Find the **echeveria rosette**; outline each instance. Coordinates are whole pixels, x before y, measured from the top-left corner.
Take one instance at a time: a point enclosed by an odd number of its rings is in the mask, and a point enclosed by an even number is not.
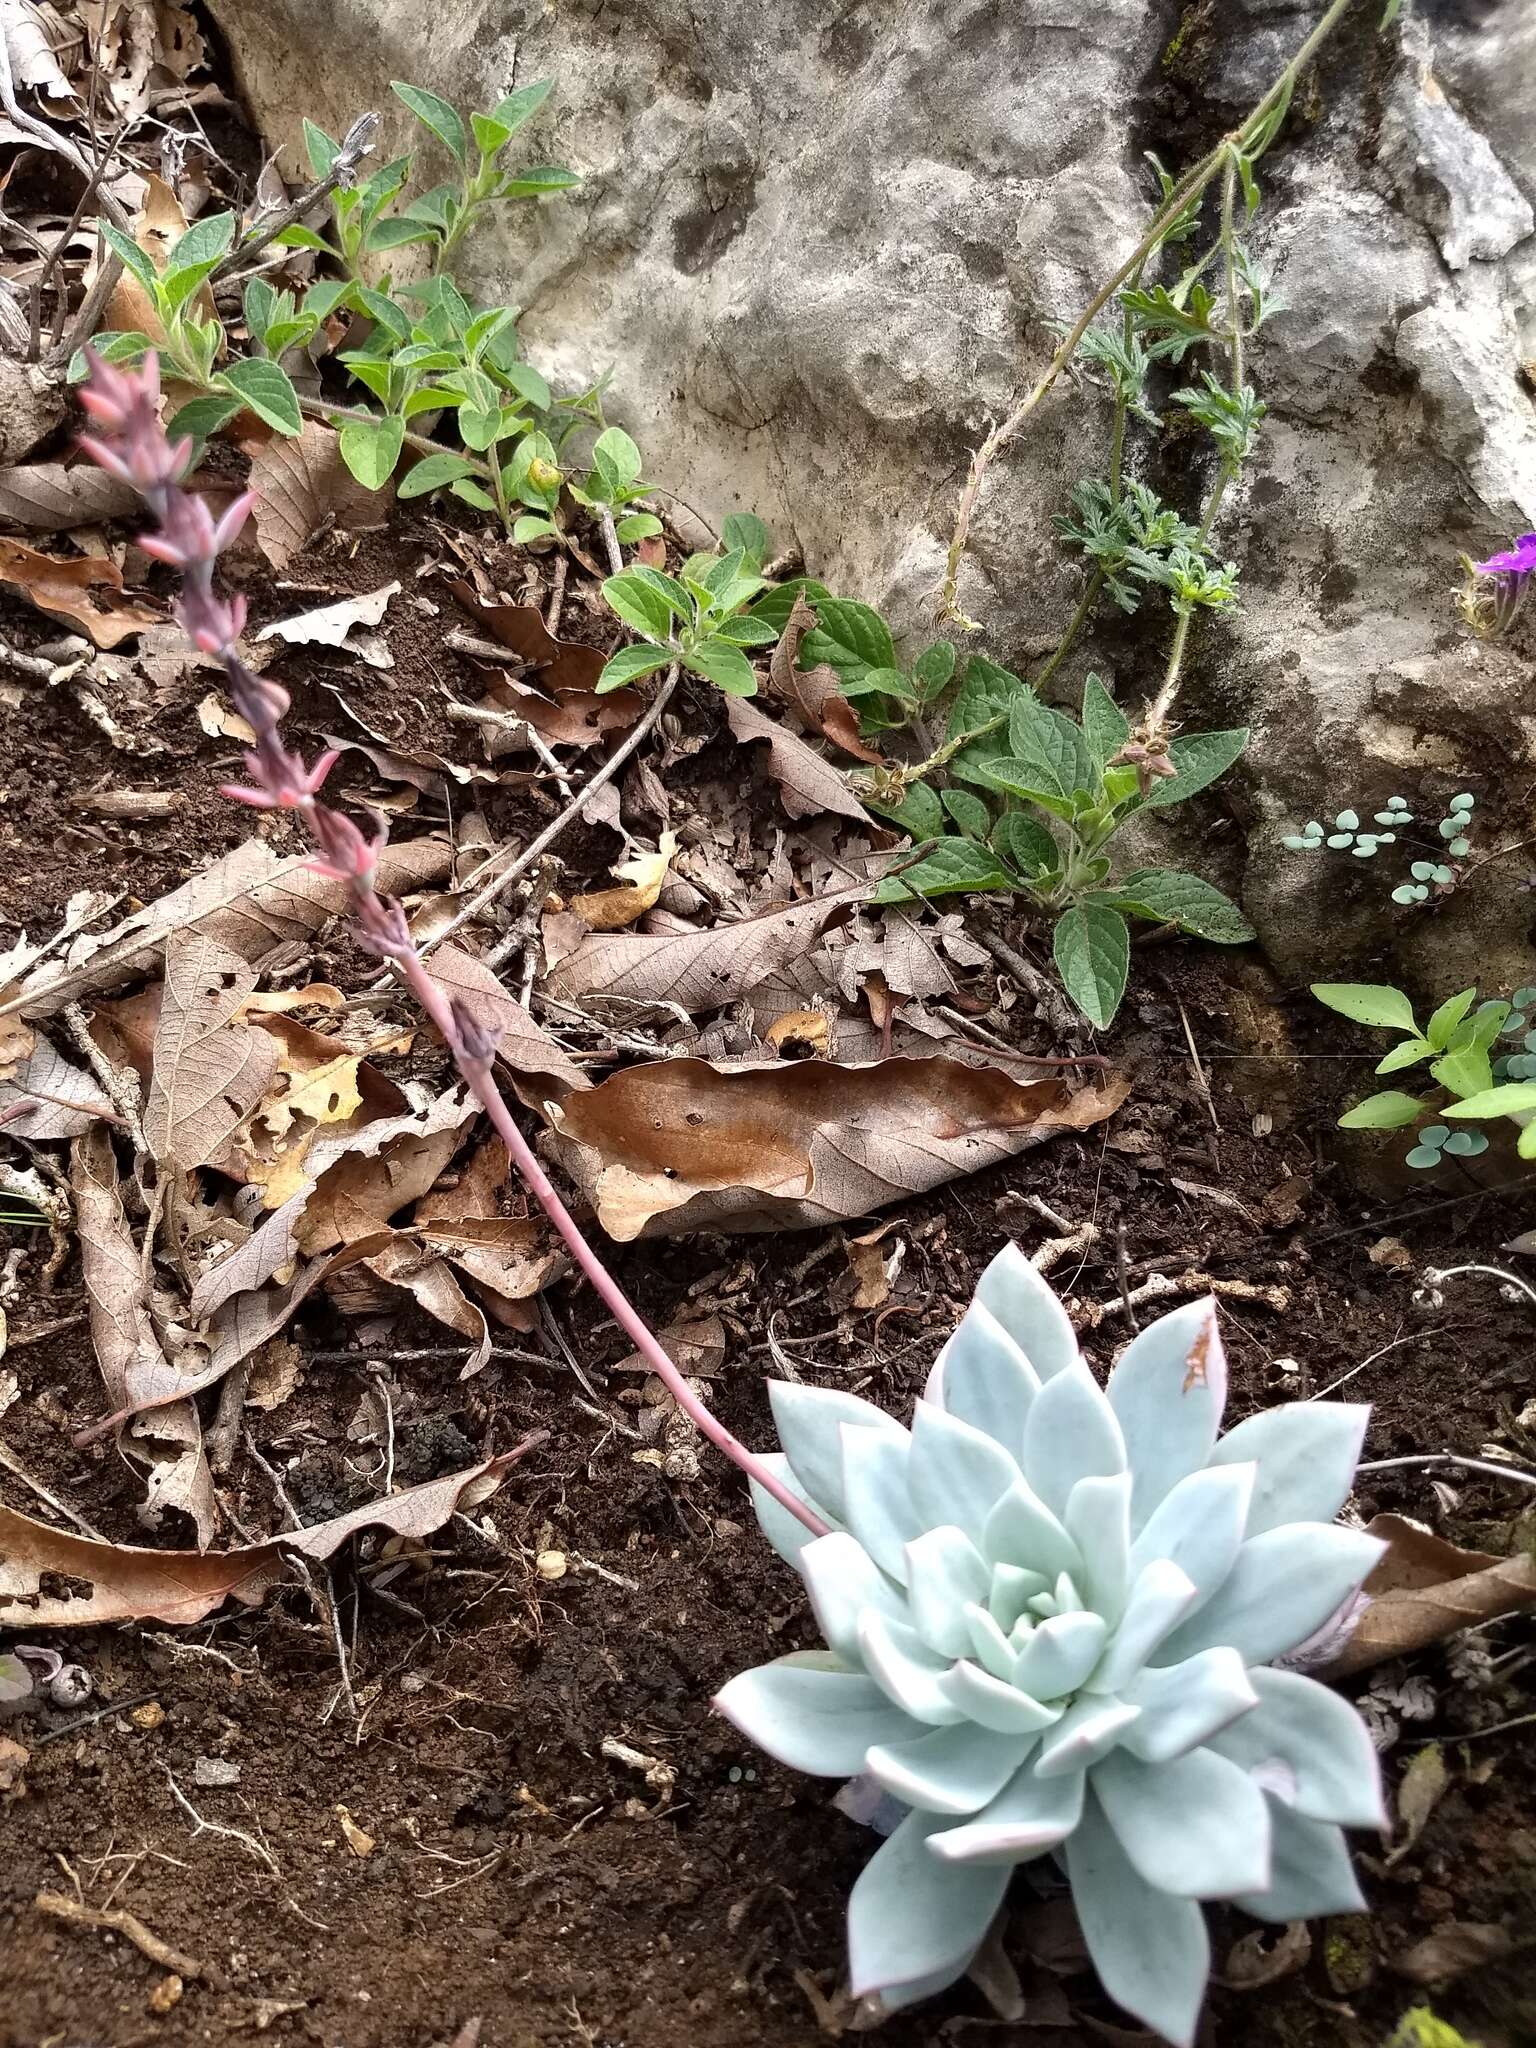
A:
[[[1261,1412],[1218,1439],[1227,1374],[1212,1301],[1181,1306],[1134,1338],[1101,1391],[1053,1292],[1014,1246],[988,1267],[966,1316],[937,1359],[909,1430],[867,1402],[836,1390],[775,1382],[770,1389],[782,1445],[776,1472],[814,1505],[833,1532],[816,1539],[754,1485],[762,1529],[803,1578],[829,1650],[793,1653],[730,1681],[715,1703],[742,1732],[786,1765],[826,1777],[866,1773],[909,1811],[859,1877],[848,1903],[851,1989],[900,2007],[942,1989],[964,1973],[1001,1903],[1014,1866],[1053,1853],[1069,1880],[1090,1952],[1108,1993],[1176,2044],[1191,2042],[1209,1970],[1209,1940],[1198,1900],[1226,1899],[1276,1922],[1362,1908],[1341,1829],[1383,1825],[1379,1768],[1363,1723],[1346,1702],[1313,1679],[1268,1667],[1316,1633],[1359,1588],[1383,1546],[1333,1521],[1350,1488],[1368,1410],[1340,1404],[1296,1404]]]

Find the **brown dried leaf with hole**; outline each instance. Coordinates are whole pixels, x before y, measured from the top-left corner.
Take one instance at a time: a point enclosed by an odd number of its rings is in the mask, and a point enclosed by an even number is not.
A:
[[[171,931],[197,930],[246,960],[258,960],[283,941],[307,938],[347,906],[346,884],[315,872],[305,854],[282,859],[260,838],[252,838],[168,895],[138,911],[105,934],[76,942],[74,964],[64,968],[50,961],[37,968],[0,1012],[15,1010],[34,1020],[49,1016],[70,1000],[117,985],[150,966]],[[448,870],[452,852],[443,840],[421,838],[385,848],[378,870],[379,888],[395,894],[439,878]]]
[[[943,1058],[895,1058],[857,1066],[818,1061],[732,1065],[682,1058],[638,1065],[545,1106],[559,1160],[590,1199],[606,1232],[618,1241],[708,1229],[751,1231],[809,1228],[861,1216],[1018,1154],[1062,1130],[1083,1130],[1111,1115],[1129,1091],[1129,1079],[1108,1073],[1099,1085],[1073,1092],[1058,1072],[1030,1081]]]
[[[837,671],[826,663],[804,673],[795,666],[802,638],[819,623],[816,613],[802,592],[797,595],[791,614],[770,661],[770,687],[795,710],[809,729],[822,735],[847,754],[872,766],[884,766],[883,757],[859,735],[857,714],[842,688]]]
[[[1458,1548],[1407,1518],[1381,1513],[1368,1524],[1368,1533],[1387,1542],[1388,1549],[1364,1585],[1365,1605],[1344,1646],[1313,1674],[1332,1680],[1412,1652],[1479,1623],[1536,1606],[1536,1559],[1526,1554],[1506,1558]]]
[[[172,933],[167,942],[164,992],[154,1044],[151,1081],[144,1116],[144,1136],[157,1163],[191,1171],[215,1159],[266,1093],[278,1070],[278,1049],[269,1032],[231,1021],[256,984],[256,969],[203,930]]]
[[[340,457],[338,433],[314,420],[306,420],[298,437],[274,435],[252,449],[249,485],[257,494],[254,520],[259,549],[276,571],[283,572],[317,535],[332,526],[354,533],[379,528],[389,493],[373,493],[355,480]]]
[[[115,1113],[94,1076],[70,1063],[44,1038],[36,1037],[23,1025],[22,1030],[32,1043],[30,1052],[13,1060],[0,1055],[0,1125],[6,1136],[40,1142],[81,1136],[98,1118],[115,1119]]]
[[[855,798],[842,774],[799,736],[766,716],[745,698],[731,697],[726,701],[727,719],[734,737],[744,744],[763,741],[769,745],[768,771],[779,788],[784,810],[793,819],[831,813],[849,818],[869,829],[875,823]]]
[[[328,1558],[353,1534],[377,1526],[412,1541],[434,1534],[455,1514],[476,1508],[496,1490],[504,1473],[542,1439],[539,1432],[508,1452],[474,1467],[364,1504],[344,1515],[270,1541],[221,1552],[161,1550],[97,1542],[52,1528],[0,1506],[0,1625],[79,1628],[127,1620],[156,1620],[181,1626],[199,1622],[230,1597],[254,1607],[286,1576],[291,1553],[318,1562]],[[62,1589],[44,1584],[49,1580],[65,1582]]]
[[[631,926],[657,903],[678,846],[676,835],[669,830],[661,834],[657,852],[640,854],[613,865],[610,872],[620,878],[621,886],[572,897],[569,908],[590,930],[606,932]]]
[[[875,887],[872,881],[735,923],[657,935],[595,934],[564,957],[547,979],[548,992],[558,999],[575,1003],[607,997],[675,1005],[691,1014],[718,1009],[744,995],[814,945],[831,917],[849,910]]]
[[[60,532],[130,516],[138,510],[140,499],[133,487],[106,474],[90,462],[83,461],[71,468],[61,463],[39,463],[0,469],[0,524],[22,531]]]
[[[827,1014],[822,1010],[800,1009],[786,1011],[776,1017],[764,1034],[765,1043],[778,1053],[792,1057],[828,1057],[830,1053],[830,1024]]]
[[[537,607],[483,601],[467,582],[457,579],[449,584],[453,595],[487,636],[504,646],[537,672],[538,687],[554,692],[593,692],[607,658],[599,649],[584,643],[560,641],[550,634]]]
[[[109,649],[146,627],[163,624],[163,613],[127,599],[112,603],[123,592],[123,575],[113,562],[93,557],[55,558],[8,539],[0,538],[0,580],[19,591],[30,603],[51,616],[65,618],[80,628],[98,648]]]

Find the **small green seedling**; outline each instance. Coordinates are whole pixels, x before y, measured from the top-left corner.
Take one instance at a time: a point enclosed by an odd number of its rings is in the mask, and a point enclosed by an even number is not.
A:
[[[613,518],[616,542],[627,544],[662,533],[662,521],[648,511],[632,509],[650,488],[641,480],[642,457],[637,446],[628,434],[614,425],[600,433],[591,450],[591,468],[582,485],[568,480],[569,494],[578,504]],[[546,530],[553,534],[557,529],[551,523]]]
[[[1522,1158],[1536,1158],[1536,1081],[1506,1077],[1517,1059],[1522,1076],[1536,1068],[1536,1031],[1528,1030],[1527,1009],[1536,1006],[1536,987],[1517,990],[1514,1003],[1501,1000],[1478,1002],[1475,986],[1442,1002],[1421,1030],[1407,995],[1390,985],[1315,984],[1311,992],[1321,1003],[1360,1024],[1399,1033],[1400,1039],[1376,1066],[1377,1075],[1393,1074],[1426,1062],[1441,1094],[1417,1096],[1395,1088],[1378,1092],[1357,1103],[1339,1119],[1340,1128],[1389,1130],[1421,1125],[1405,1162],[1416,1169],[1431,1170],[1446,1157],[1474,1157],[1489,1148],[1484,1132],[1452,1129],[1445,1119],[1509,1119],[1519,1125],[1518,1150]],[[1492,1049],[1501,1036],[1520,1038],[1527,1051],[1494,1059]]]
[[[723,554],[699,553],[687,559],[676,576],[638,564],[604,580],[603,597],[617,616],[641,636],[640,643],[620,648],[607,662],[596,685],[599,692],[611,691],[676,662],[729,695],[747,697],[756,693],[757,678],[745,649],[770,645],[779,637],[777,628],[746,609],[767,586],[760,567],[728,520],[724,535],[729,550]]]

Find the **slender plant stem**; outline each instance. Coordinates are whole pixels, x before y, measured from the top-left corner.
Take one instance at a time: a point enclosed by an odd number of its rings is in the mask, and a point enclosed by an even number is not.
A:
[[[1234,218],[1238,171],[1236,154],[1229,154],[1223,181],[1220,245],[1224,253],[1231,376],[1231,388],[1234,398],[1240,397],[1244,381],[1244,340],[1238,288]]]
[[[973,627],[957,607],[958,576],[982,482],[993,459],[1015,438],[1071,359],[1091,323],[1111,297],[1152,254],[1166,232],[1191,201],[1205,192],[1228,158],[1230,149],[1251,146],[1270,116],[1292,90],[1297,78],[1351,6],[1354,0],[1332,0],[1323,16],[1240,127],[1197,163],[1174,188],[1129,256],[1091,299],[1034,386],[975,451],[961,496],[939,598],[938,619]]]
[[[1187,604],[1178,616],[1169,658],[1163,681],[1144,721],[1146,732],[1156,735],[1162,732],[1179,688],[1194,607]],[[1224,464],[1209,495],[1198,533],[1196,550],[1203,550],[1233,472]]]
[[[1038,674],[1030,679],[1030,687],[1038,691],[1050,680],[1065,658],[1086,622],[1104,582],[1104,570],[1096,566],[1085,585],[1077,606],[1054,650]]]

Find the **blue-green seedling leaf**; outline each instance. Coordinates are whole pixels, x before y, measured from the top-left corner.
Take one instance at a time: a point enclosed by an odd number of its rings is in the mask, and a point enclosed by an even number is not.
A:
[[[995,849],[1010,866],[1027,879],[1035,879],[1054,872],[1060,863],[1060,851],[1050,833],[1038,820],[1020,812],[1008,812],[998,820],[991,834],[991,842]]]
[[[962,790],[946,789],[942,796],[943,807],[963,834],[976,840],[987,840],[991,825],[991,815],[985,803],[972,793]]]
[[[288,436],[297,436],[302,430],[302,416],[296,391],[286,372],[274,361],[256,358],[233,362],[221,375],[221,385],[235,393],[248,408],[276,431]]]
[[[1397,885],[1390,893],[1392,901],[1405,905],[1414,905],[1427,899],[1428,890],[1423,884],[1406,883]]]
[[[1166,807],[1183,801],[1214,781],[1239,758],[1249,738],[1247,727],[1179,737],[1170,742],[1169,755],[1176,772],[1174,777],[1155,781],[1146,798],[1147,806]]]
[[[1475,986],[1467,989],[1448,999],[1435,1010],[1426,1026],[1425,1035],[1436,1050],[1443,1050],[1450,1046],[1453,1035],[1475,1000],[1477,992]]]
[[[313,176],[317,179],[324,179],[330,171],[339,152],[339,143],[306,117],[302,124],[306,152]]]
[[[1411,1148],[1405,1156],[1405,1163],[1410,1167],[1421,1170],[1432,1169],[1440,1164],[1441,1152],[1438,1148],[1424,1144],[1418,1144]]]
[[[1536,1083],[1522,1082],[1500,1084],[1444,1107],[1442,1114],[1448,1117],[1490,1118],[1517,1115],[1536,1110]]]
[[[468,162],[468,144],[464,124],[456,109],[440,97],[421,88],[398,81],[391,81],[391,89],[407,107],[450,151],[462,166]]]
[[[1095,760],[1101,769],[1124,745],[1130,734],[1129,722],[1096,673],[1090,673],[1085,682],[1082,703],[1082,728]]]
[[[654,586],[639,569],[631,569],[609,577],[602,584],[602,593],[610,608],[627,624],[651,641],[666,642],[672,633],[675,605],[665,592]]]
[[[743,651],[719,637],[711,637],[696,645],[683,657],[684,665],[729,695],[747,697],[755,694],[757,687],[756,674]]]
[[[1317,1000],[1353,1021],[1376,1028],[1392,1028],[1420,1035],[1408,998],[1399,990],[1388,985],[1340,984],[1312,984],[1310,991]]]
[[[205,440],[219,431],[243,409],[243,400],[233,395],[210,394],[195,398],[180,408],[167,425],[167,435],[174,440],[188,434],[198,440]]]
[[[514,134],[537,112],[547,98],[553,87],[553,79],[544,79],[535,82],[504,97],[493,110],[492,118],[507,130],[509,135]]]
[[[1053,958],[1066,993],[1096,1028],[1106,1029],[1116,1014],[1125,989],[1129,965],[1129,931],[1125,919],[1117,910],[1101,904],[1085,904],[1068,909],[1057,921],[1053,933]]]
[[[753,568],[760,570],[769,553],[772,538],[766,525],[756,514],[747,513],[729,514],[722,523],[721,538],[723,547],[728,551],[740,551]]]
[[[1182,929],[1216,944],[1241,944],[1255,938],[1253,926],[1220,890],[1198,877],[1179,870],[1140,869],[1124,877],[1109,894],[1117,907],[1128,914],[1178,924]]]
[[[404,423],[398,417],[386,416],[369,423],[352,422],[342,427],[339,437],[339,451],[350,472],[368,490],[381,490],[392,475],[403,446]]]
[[[667,665],[674,658],[671,650],[648,644],[622,647],[606,662],[595,687],[598,693],[606,693],[633,682]]]
[[[534,198],[577,187],[582,183],[580,175],[565,167],[556,165],[538,165],[529,167],[513,177],[507,177],[497,188],[497,196],[509,199]]]
[[[1415,1122],[1426,1106],[1425,1102],[1400,1091],[1382,1091],[1357,1103],[1339,1119],[1339,1127],[1349,1129],[1396,1129]]]
[[[1467,1157],[1477,1156],[1488,1149],[1489,1141],[1483,1132],[1455,1131],[1448,1136],[1443,1147],[1443,1151],[1454,1156]]]
[[[926,857],[900,873],[883,879],[871,900],[877,906],[913,901],[914,897],[932,898],[950,894],[983,892],[1008,888],[1010,879],[999,860],[989,849],[968,838],[942,838]]]
[[[829,597],[817,602],[819,625],[806,635],[800,646],[799,667],[804,671],[825,662],[836,668],[841,676],[859,678],[868,668],[895,668],[896,662],[894,643],[884,619],[871,607],[856,601]]]
[[[423,496],[472,474],[472,467],[466,459],[450,451],[428,455],[414,465],[402,479],[397,489],[397,496],[402,500]]]

